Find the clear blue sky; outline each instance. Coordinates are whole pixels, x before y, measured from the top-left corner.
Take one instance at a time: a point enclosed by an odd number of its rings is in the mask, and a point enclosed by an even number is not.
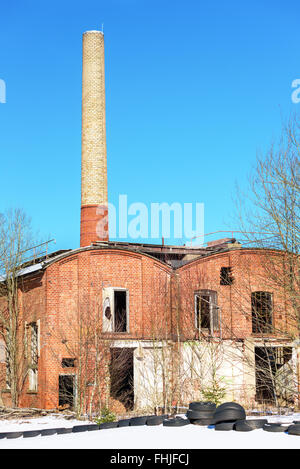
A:
[[[291,82],[300,76],[299,20],[300,12],[299,0],[217,0],[213,2],[198,0],[84,0],[54,0],[47,2],[36,0],[16,0],[12,2],[2,2],[0,13],[0,78],[6,81],[8,102],[0,105],[0,139],[1,163],[0,212],[8,207],[22,207],[32,217],[34,226],[44,239],[55,236],[58,248],[74,248],[79,245],[81,128],[81,64],[82,32],[100,28],[104,22],[106,65],[107,133],[109,200],[117,204],[118,194],[128,194],[128,202],[205,202],[205,232],[234,228],[231,218],[235,180],[243,184],[259,150],[265,150],[280,130],[282,119],[299,106],[291,102]]]

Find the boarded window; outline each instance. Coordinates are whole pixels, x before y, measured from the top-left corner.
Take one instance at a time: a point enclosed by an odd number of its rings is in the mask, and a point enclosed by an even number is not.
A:
[[[252,333],[267,333],[271,332],[272,328],[272,294],[268,292],[260,291],[256,291],[251,294],[252,320]]]

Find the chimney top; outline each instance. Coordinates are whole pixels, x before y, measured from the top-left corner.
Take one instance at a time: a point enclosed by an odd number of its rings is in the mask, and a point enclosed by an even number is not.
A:
[[[90,31],[86,31],[82,34],[98,33],[99,34],[105,35],[104,34],[102,31],[96,30],[88,30]]]

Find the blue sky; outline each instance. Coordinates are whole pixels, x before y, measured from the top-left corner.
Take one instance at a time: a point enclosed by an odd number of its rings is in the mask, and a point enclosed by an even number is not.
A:
[[[60,1],[16,0],[12,2],[2,2],[0,14],[0,79],[5,80],[7,91],[6,104],[0,104],[0,143],[1,165],[0,212],[9,207],[22,207],[32,218],[34,227],[44,239],[56,238],[56,248],[74,248],[79,245],[81,129],[81,64],[82,32],[105,27],[107,133],[109,201],[117,205],[119,194],[127,194],[129,202],[205,203],[205,233],[237,228],[232,220],[234,189],[236,180],[243,186],[258,151],[264,151],[280,131],[282,120],[299,106],[291,101],[291,82],[300,77],[299,23],[300,4],[295,0],[208,1],[196,0],[177,1],[111,0]],[[165,242],[176,243],[181,240],[171,239]]]

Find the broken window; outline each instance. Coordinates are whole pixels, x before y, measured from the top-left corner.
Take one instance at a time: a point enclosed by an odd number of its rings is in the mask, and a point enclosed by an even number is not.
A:
[[[198,330],[202,329],[209,330],[213,335],[213,331],[219,330],[219,319],[217,301],[217,292],[209,290],[201,290],[195,294],[195,325]]]
[[[106,318],[109,320],[110,320],[112,316],[111,313],[111,309],[108,305],[105,309],[105,313],[104,313]]]
[[[273,404],[279,401],[287,403],[292,403],[294,399],[293,394],[293,376],[292,351],[292,347],[284,347],[278,346],[274,347],[255,347],[255,364],[256,402]]]
[[[275,348],[275,354],[276,358],[275,361],[277,366],[282,366],[292,359],[292,348],[288,347],[283,347],[279,346]]]
[[[127,330],[127,292],[125,291],[116,291],[115,289],[114,296],[114,332],[126,332]]]
[[[220,285],[232,285],[234,280],[232,269],[231,267],[221,267],[220,274]]]
[[[62,367],[65,368],[70,368],[75,367],[75,358],[62,358]]]
[[[125,289],[109,288],[105,288],[103,291],[104,300],[103,305],[103,330],[106,332],[128,332],[129,328],[128,320],[129,316],[129,302],[128,291]]]
[[[30,351],[29,374],[29,389],[32,391],[37,391],[38,379],[38,341],[39,343],[38,336],[39,332],[38,331],[38,325],[35,321],[29,324],[30,338]]]
[[[251,294],[252,320],[252,333],[266,333],[271,332],[272,328],[272,294],[268,292],[260,291],[256,291]]]

